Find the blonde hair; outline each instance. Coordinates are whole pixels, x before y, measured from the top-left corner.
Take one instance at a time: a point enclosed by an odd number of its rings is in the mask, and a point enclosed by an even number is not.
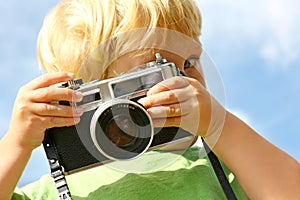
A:
[[[181,33],[191,38],[197,38],[201,33],[201,16],[195,0],[63,0],[54,7],[45,19],[39,35],[37,45],[39,62],[42,68],[49,72],[64,71],[72,72],[78,77],[84,77],[86,82],[97,77],[99,73],[103,73],[104,69],[113,63],[110,53],[113,51],[114,56],[124,54],[129,49],[135,49],[131,47],[139,43],[138,49],[143,49],[143,45],[153,37],[154,29],[158,27],[164,30],[173,30]],[[92,55],[97,50],[97,61],[101,60],[101,64],[93,65],[83,65],[86,61],[88,57]],[[134,38],[135,32],[123,38],[121,34],[135,30],[141,30],[143,36]],[[159,42],[164,43],[163,38]]]

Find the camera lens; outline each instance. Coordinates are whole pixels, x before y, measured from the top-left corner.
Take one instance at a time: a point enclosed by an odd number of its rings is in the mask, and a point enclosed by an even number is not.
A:
[[[106,136],[117,146],[120,147],[129,147],[134,145],[139,133],[139,130],[135,123],[134,121],[133,123],[131,116],[130,116],[123,114],[119,114],[121,115],[114,116],[105,126],[106,130],[105,131]]]
[[[91,121],[91,136],[94,143],[99,152],[110,159],[117,160],[132,159],[145,152],[149,148],[153,138],[153,128],[151,118],[145,109],[137,103],[129,100],[122,100],[118,100],[110,101],[100,106],[96,111]]]

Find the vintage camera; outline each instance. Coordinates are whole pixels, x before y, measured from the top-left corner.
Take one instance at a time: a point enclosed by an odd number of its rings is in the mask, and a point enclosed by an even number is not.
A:
[[[172,77],[182,75],[174,63],[168,62],[159,55],[161,54],[156,54],[156,60],[152,62],[147,63],[145,68],[119,76],[119,77],[98,81],[84,83],[80,80],[73,80],[58,87],[71,88],[80,92],[83,94],[83,100],[78,103],[60,101],[59,104],[80,106],[84,109],[84,113],[79,124],[68,127],[57,127],[46,130],[45,137],[43,143],[46,154],[51,166],[52,172],[58,164],[62,167],[65,174],[71,173],[116,160],[127,160],[135,158],[147,151],[159,148],[166,145],[180,143],[188,141],[193,137],[191,134],[177,127],[154,128],[150,117],[145,108],[136,101],[145,96],[147,91],[156,84],[164,80]]]

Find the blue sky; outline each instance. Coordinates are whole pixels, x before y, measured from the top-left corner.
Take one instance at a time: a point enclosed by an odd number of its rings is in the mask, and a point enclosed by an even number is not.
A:
[[[200,0],[199,4],[203,15],[203,34],[201,38],[204,48],[214,62],[222,78],[225,89],[226,101],[225,105],[228,109],[242,118],[263,136],[276,145],[300,161],[300,132],[299,121],[300,108],[299,104],[300,100],[300,25],[298,21],[300,14],[297,10],[300,6],[300,2],[296,0],[243,0],[239,1],[227,0]],[[0,138],[4,135],[8,127],[13,103],[19,87],[41,74],[36,57],[36,38],[44,17],[52,6],[58,2],[57,0],[32,0],[22,1],[12,0],[0,2],[0,11],[1,15],[0,22],[1,27],[0,32],[0,89],[3,93],[0,97]],[[49,172],[47,162],[41,147],[34,151],[31,159],[20,181],[19,186],[38,179],[41,175]]]

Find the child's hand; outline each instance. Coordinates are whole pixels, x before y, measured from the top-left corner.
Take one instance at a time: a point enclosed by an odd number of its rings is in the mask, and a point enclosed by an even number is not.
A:
[[[221,112],[225,111],[208,92],[202,84],[195,79],[186,77],[174,77],[163,81],[152,87],[148,92],[146,97],[139,100],[139,102],[143,104],[152,118],[154,126],[159,127],[172,127],[170,126],[180,127],[193,134],[204,137],[211,133],[209,130],[213,127],[209,126],[212,121],[212,111],[216,109],[211,106],[216,106]]]
[[[48,87],[54,84],[67,81],[73,79],[73,75],[68,73],[60,72],[58,73],[50,73],[37,78],[20,88],[17,96],[15,102],[8,134],[11,139],[17,144],[22,146],[22,148],[33,149],[40,145],[44,137],[44,133],[47,128],[66,126],[70,126],[78,123],[82,114],[82,109],[79,107],[73,107],[50,103],[53,101],[63,100],[76,102],[81,101],[82,95],[71,89],[64,88]]]

